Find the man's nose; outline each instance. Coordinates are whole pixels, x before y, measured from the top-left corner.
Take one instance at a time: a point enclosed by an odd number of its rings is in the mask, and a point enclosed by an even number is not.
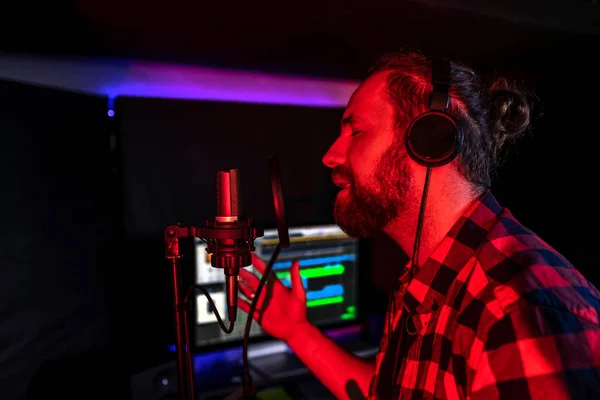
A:
[[[342,142],[340,139],[337,139],[322,158],[322,161],[324,165],[330,168],[333,168],[339,165],[343,165],[345,162],[345,156],[346,152]]]

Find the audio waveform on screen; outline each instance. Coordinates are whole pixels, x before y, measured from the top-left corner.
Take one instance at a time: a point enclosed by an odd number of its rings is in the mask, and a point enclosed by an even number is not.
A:
[[[344,290],[343,285],[340,284],[326,285],[322,290],[306,291],[307,301],[307,307],[312,307],[324,305],[340,303],[344,301]],[[282,279],[281,282],[287,287],[291,287],[291,281],[288,279]],[[303,278],[303,286],[307,288],[307,280]]]
[[[327,265],[315,268],[301,269],[300,274],[302,279],[325,277],[330,276],[341,275],[344,273],[345,269],[344,265],[340,264],[333,264],[331,265]],[[280,279],[290,280],[290,271],[281,271],[274,274]]]
[[[285,287],[291,288],[291,282],[290,278],[280,278],[280,280]],[[306,278],[302,278],[302,283],[304,288],[307,288],[308,286],[308,279]]]
[[[307,306],[308,308],[333,304],[342,303],[344,302],[344,296],[336,296],[334,297],[329,297],[320,299],[308,300],[307,301]]]
[[[344,302],[344,288],[342,284],[331,284],[325,286],[319,290],[307,290],[307,307],[314,307]],[[307,286],[308,278],[317,278],[338,275],[342,275],[346,269],[343,264],[335,264],[301,270],[300,273],[305,289]],[[289,271],[276,272],[276,276],[280,279],[285,286],[291,287],[291,279]]]
[[[313,300],[331,297],[343,296],[344,292],[344,287],[340,284],[331,284],[333,285],[328,285],[324,287],[320,290],[309,291],[306,293],[308,301]]]
[[[307,259],[300,260],[300,266],[310,266],[324,264],[336,264],[340,263],[344,261],[356,261],[358,255],[354,254],[344,254],[340,255]],[[289,269],[293,263],[290,259],[286,261],[277,262],[273,264],[273,270],[282,269]]]

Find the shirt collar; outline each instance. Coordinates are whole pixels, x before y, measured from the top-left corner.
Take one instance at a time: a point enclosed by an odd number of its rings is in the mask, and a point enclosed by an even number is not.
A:
[[[414,274],[403,297],[404,307],[411,313],[415,314],[428,313],[434,311],[443,304],[449,289],[460,271],[468,262],[485,241],[489,231],[497,221],[502,209],[491,192],[487,191],[472,203],[440,242],[425,263]]]

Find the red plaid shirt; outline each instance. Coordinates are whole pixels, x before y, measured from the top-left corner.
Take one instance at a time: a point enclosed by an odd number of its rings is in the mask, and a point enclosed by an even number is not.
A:
[[[488,191],[477,200],[457,222],[422,267],[418,269],[409,283],[404,275],[394,296],[395,302],[388,312],[380,349],[376,359],[376,371],[370,387],[369,399],[468,399],[477,400],[507,399],[511,400],[600,399],[600,293],[569,262],[533,233],[517,222],[508,210],[502,208]],[[391,336],[388,328],[390,324],[394,327]]]

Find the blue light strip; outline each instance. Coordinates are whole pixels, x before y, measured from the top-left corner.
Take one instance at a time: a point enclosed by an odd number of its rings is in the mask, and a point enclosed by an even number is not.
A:
[[[338,263],[344,261],[355,261],[358,255],[354,254],[347,254],[345,255],[333,256],[316,258],[312,259],[300,260],[300,267],[319,265],[324,264],[333,264]],[[287,261],[277,262],[273,264],[273,270],[278,269],[287,269],[291,268],[292,260]]]

